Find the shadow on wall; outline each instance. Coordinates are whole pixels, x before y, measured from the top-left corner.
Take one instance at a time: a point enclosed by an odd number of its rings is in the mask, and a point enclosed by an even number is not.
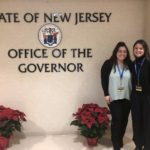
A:
[[[105,135],[100,139],[99,139],[98,143],[101,145],[110,148],[108,147],[112,147],[111,138],[110,131],[107,131]],[[86,138],[78,134],[77,134],[76,138],[74,140],[75,143],[79,143],[77,142],[82,143],[86,148],[88,145],[86,139]]]
[[[105,135],[100,139],[99,138],[98,145],[102,148],[103,148],[107,149],[112,148],[111,135],[111,131],[109,130],[111,129],[107,130]],[[93,150],[94,149],[95,150],[94,146],[93,148],[89,146],[88,145],[85,137],[82,136],[78,134],[77,135],[74,139],[74,143],[80,143],[84,146],[88,148],[88,147],[90,148],[85,150]],[[128,145],[128,144],[132,143],[132,139],[125,135],[124,138],[124,145]],[[129,144],[128,148],[130,146]]]
[[[98,62],[98,64],[96,63],[92,64],[88,63],[90,64],[86,64],[89,65],[89,69],[87,70],[86,71],[86,76],[82,79],[84,80],[80,81],[80,86],[78,90],[79,96],[78,94],[76,99],[81,103],[81,105],[84,103],[96,103],[100,105],[101,106],[107,106],[104,100],[104,96],[101,85],[100,74],[100,67],[101,67]],[[82,92],[82,97],[81,95]]]
[[[15,132],[11,140],[10,139],[10,144],[8,150],[10,149],[11,150],[19,149],[22,150],[28,150],[32,148],[32,147],[38,143],[42,142],[46,136],[46,134],[44,130],[39,127],[33,122],[29,120],[26,122],[26,126],[31,126],[37,131],[39,132],[34,132],[24,133],[24,131],[22,128],[22,132]],[[32,142],[29,142],[27,143],[28,140],[25,140],[28,138],[32,138]],[[35,137],[42,137],[40,138],[33,138]]]

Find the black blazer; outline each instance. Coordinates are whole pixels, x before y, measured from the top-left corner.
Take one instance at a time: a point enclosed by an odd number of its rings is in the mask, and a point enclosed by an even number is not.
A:
[[[105,61],[102,66],[101,71],[101,82],[105,97],[106,96],[110,95],[109,94],[108,90],[109,80],[109,76],[112,69],[114,63],[112,62],[114,61],[112,61],[109,59]],[[127,64],[129,68],[129,69],[131,73],[131,68],[134,68],[131,66],[133,66],[132,62],[128,62],[128,64]]]
[[[110,60],[106,60],[102,66],[101,71],[101,82],[105,97],[106,96],[110,95],[109,94],[108,90],[109,80],[109,76],[113,66],[113,62]]]
[[[145,60],[140,72],[140,78],[139,82],[142,87],[142,93],[146,93],[146,94],[150,95],[150,61],[146,60]],[[133,62],[132,67],[132,88],[133,92],[137,91],[135,89],[136,84],[137,86],[137,77],[134,66],[135,62]]]

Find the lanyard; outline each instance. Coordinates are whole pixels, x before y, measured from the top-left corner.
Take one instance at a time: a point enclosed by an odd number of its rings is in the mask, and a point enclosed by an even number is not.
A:
[[[122,72],[120,69],[117,63],[117,68],[119,73],[120,79],[121,80],[122,80],[124,71],[124,67],[122,70]]]
[[[145,59],[145,58],[141,61],[139,69],[137,71],[137,66],[136,61],[134,65],[136,75],[137,77],[138,84],[139,86],[140,75],[141,69],[144,63]]]

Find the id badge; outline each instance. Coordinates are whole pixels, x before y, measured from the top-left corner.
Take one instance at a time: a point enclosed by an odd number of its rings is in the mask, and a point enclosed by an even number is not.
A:
[[[137,84],[136,89],[136,91],[142,92],[142,86],[138,86]]]
[[[118,87],[118,91],[120,91],[120,92],[124,90],[124,88],[125,87],[122,86]]]

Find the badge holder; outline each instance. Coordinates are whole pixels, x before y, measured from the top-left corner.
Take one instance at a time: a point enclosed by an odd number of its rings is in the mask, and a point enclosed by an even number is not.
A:
[[[142,86],[137,85],[136,87],[136,91],[141,92],[142,92]]]
[[[136,91],[141,92],[142,92],[142,86],[140,86],[139,81],[138,79],[138,84],[136,86]]]
[[[122,85],[122,80],[120,80],[120,86],[118,88],[119,93],[120,92],[124,91],[124,87]]]
[[[124,87],[120,86],[119,88],[118,86],[118,91],[121,92],[124,90]]]

